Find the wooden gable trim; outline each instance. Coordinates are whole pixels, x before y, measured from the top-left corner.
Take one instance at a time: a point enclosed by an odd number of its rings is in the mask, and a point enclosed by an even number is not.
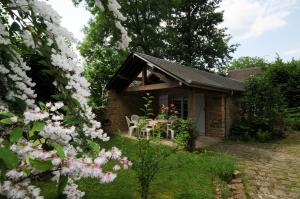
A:
[[[139,58],[144,61],[147,65],[153,68],[155,68],[171,77],[188,86],[190,86],[185,80],[165,70],[155,64],[148,60],[134,53],[133,54],[133,55]]]
[[[173,83],[161,83],[145,85],[136,86],[132,87],[127,87],[129,88],[125,89],[126,92],[130,92],[143,91],[155,90],[171,88],[179,87],[182,85],[179,83],[171,82]]]
[[[165,72],[164,74],[157,71],[155,71],[149,67],[148,69],[151,73],[152,74],[154,75],[164,82],[169,83],[173,82],[165,75]]]

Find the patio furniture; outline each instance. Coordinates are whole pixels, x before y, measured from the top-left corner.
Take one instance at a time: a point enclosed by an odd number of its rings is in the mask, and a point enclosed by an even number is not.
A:
[[[133,131],[136,129],[137,129],[137,123],[133,121],[132,121],[126,116],[125,116],[129,131],[129,136],[132,136]]]
[[[131,121],[135,123],[136,124],[137,124],[139,120],[139,116],[134,114],[135,115],[131,115]]]
[[[174,121],[178,118],[175,116],[171,116],[168,121],[170,121],[167,123],[167,127],[166,134],[167,138],[169,137],[169,133],[172,140],[173,138],[174,140],[174,130],[172,128]]]
[[[153,127],[148,125],[149,126],[145,126],[147,127],[141,129],[142,134],[147,137],[146,138],[148,141],[149,139],[151,131],[153,131]]]

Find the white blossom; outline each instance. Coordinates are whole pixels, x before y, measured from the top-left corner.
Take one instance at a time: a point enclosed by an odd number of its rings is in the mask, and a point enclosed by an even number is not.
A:
[[[14,123],[16,123],[18,121],[18,117],[16,116],[12,117],[9,119]]]
[[[67,199],[78,199],[82,198],[85,194],[85,193],[80,191],[79,189],[78,191],[78,185],[76,185],[72,179],[69,179],[67,184],[65,188],[63,193],[67,196]]]
[[[30,32],[26,30],[27,31],[24,31],[22,35],[21,35],[25,44],[30,47],[34,48],[35,46],[35,45],[34,41]]]
[[[7,37],[9,36],[9,33],[8,33],[4,24],[0,23],[0,44],[7,45],[11,43],[10,41]]]
[[[41,1],[39,1],[35,0],[34,2],[33,0],[32,8],[35,14],[38,14],[46,20],[49,21],[51,21],[56,24],[59,24],[61,20],[61,16],[53,9],[52,8],[48,3]]]
[[[24,123],[27,124],[30,122],[34,121],[43,120],[44,120],[44,119],[49,117],[49,113],[47,112],[42,111],[38,109],[33,110],[31,109],[25,112],[24,113]]]
[[[126,29],[124,27],[120,22],[121,21],[125,21],[126,19],[126,18],[120,11],[121,6],[119,4],[117,0],[108,0],[107,8],[113,13],[116,19],[115,26],[120,30],[121,34],[121,40],[118,44],[119,48],[122,49],[127,48],[131,40]],[[95,3],[95,5],[99,7],[102,10],[104,10],[104,8],[101,2],[101,0],[96,0]]]
[[[4,65],[0,64],[0,73],[3,74],[8,74],[10,72],[9,69],[7,69]]]

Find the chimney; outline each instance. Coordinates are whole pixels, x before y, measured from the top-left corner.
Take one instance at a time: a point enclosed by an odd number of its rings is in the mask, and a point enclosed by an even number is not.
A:
[[[259,67],[250,67],[252,68],[247,68],[237,69],[229,71],[227,77],[243,82],[245,82],[250,76],[255,75],[253,76],[257,76],[261,74],[262,74],[261,68]]]

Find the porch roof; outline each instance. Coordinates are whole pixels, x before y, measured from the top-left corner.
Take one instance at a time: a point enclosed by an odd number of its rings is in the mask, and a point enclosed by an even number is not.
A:
[[[153,67],[159,70],[176,79],[186,85],[191,87],[196,86],[203,86],[215,88],[224,90],[239,91],[244,91],[244,84],[241,82],[233,79],[208,72],[189,67],[176,63],[144,54],[140,53],[131,53],[127,59],[122,66],[108,84],[106,89],[112,89],[120,86],[120,82],[124,86],[128,86],[132,81],[131,75],[137,75],[142,69],[141,62],[151,67]],[[139,67],[131,65],[134,63],[140,63]],[[133,69],[137,72],[133,73],[128,73],[125,71],[132,71]],[[128,81],[125,83],[126,79]],[[129,66],[131,69],[129,70]]]

